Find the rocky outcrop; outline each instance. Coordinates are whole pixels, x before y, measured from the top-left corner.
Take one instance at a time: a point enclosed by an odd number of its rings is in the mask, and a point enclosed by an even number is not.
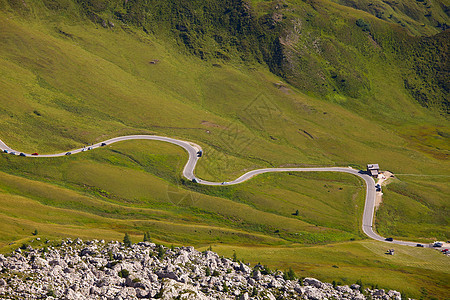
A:
[[[313,278],[306,278],[299,280],[285,280],[282,272],[271,273],[259,264],[253,268],[241,262],[234,262],[211,251],[199,252],[192,247],[185,247],[170,249],[147,242],[143,242],[127,247],[118,242],[90,241],[84,242],[78,239],[74,241],[68,239],[61,242],[59,246],[36,249],[29,247],[5,256],[0,255],[0,298],[35,299],[140,299],[144,298],[173,299],[358,299],[401,299],[400,292],[378,289],[361,291],[358,285],[333,286]]]

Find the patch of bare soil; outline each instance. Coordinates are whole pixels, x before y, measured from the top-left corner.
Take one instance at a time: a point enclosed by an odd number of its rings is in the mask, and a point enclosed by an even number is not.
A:
[[[202,121],[201,124],[202,125],[209,127],[220,128],[225,129],[226,127],[220,125],[207,121]]]
[[[380,172],[379,176],[378,174],[378,179],[377,184],[380,184],[381,187],[385,186],[391,182],[394,177],[394,176],[391,172],[387,171],[383,171],[385,172]],[[376,211],[378,209],[382,202],[382,195],[383,195],[382,191],[378,191],[380,192],[376,192],[375,207]]]

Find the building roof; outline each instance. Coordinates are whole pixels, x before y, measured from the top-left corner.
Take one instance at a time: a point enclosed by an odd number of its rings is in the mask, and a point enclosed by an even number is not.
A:
[[[371,176],[377,176],[378,174],[378,170],[376,169],[371,169],[370,171],[369,169]]]
[[[379,170],[379,165],[377,164],[368,164],[367,167],[368,170]]]

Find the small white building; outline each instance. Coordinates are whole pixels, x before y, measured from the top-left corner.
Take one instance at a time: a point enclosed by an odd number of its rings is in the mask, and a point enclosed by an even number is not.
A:
[[[379,165],[377,164],[368,164],[367,167],[367,172],[372,176],[377,177],[379,173]]]

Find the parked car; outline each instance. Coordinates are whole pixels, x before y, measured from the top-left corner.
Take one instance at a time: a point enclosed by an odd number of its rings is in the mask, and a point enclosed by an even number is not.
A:
[[[70,152],[68,152],[64,155],[71,155],[73,153]]]
[[[195,178],[193,178],[192,181],[194,183],[198,183],[198,180]]]
[[[37,153],[32,153],[31,155],[36,156],[40,155]]]
[[[416,247],[424,247],[424,245],[422,244],[417,244]]]
[[[101,142],[101,146],[106,146],[107,144],[103,142],[102,144]]]
[[[197,152],[197,157],[202,157],[203,152],[201,151],[203,150],[201,150]]]
[[[433,245],[433,247],[442,247],[443,245],[443,243],[441,242],[435,242]]]
[[[8,153],[9,151],[6,149],[3,150],[4,153]]]
[[[17,154],[13,151],[12,150],[9,154],[15,155]]]
[[[92,150],[94,148],[92,147],[88,147],[87,150]]]
[[[86,148],[82,148],[81,151],[81,152],[85,152],[87,149]]]
[[[385,241],[389,241],[392,242],[393,240],[393,238],[391,237],[389,237],[385,239]]]
[[[25,157],[27,155],[25,153],[21,153],[18,155]]]
[[[381,187],[380,184],[377,184],[375,185],[376,191],[381,191]]]

